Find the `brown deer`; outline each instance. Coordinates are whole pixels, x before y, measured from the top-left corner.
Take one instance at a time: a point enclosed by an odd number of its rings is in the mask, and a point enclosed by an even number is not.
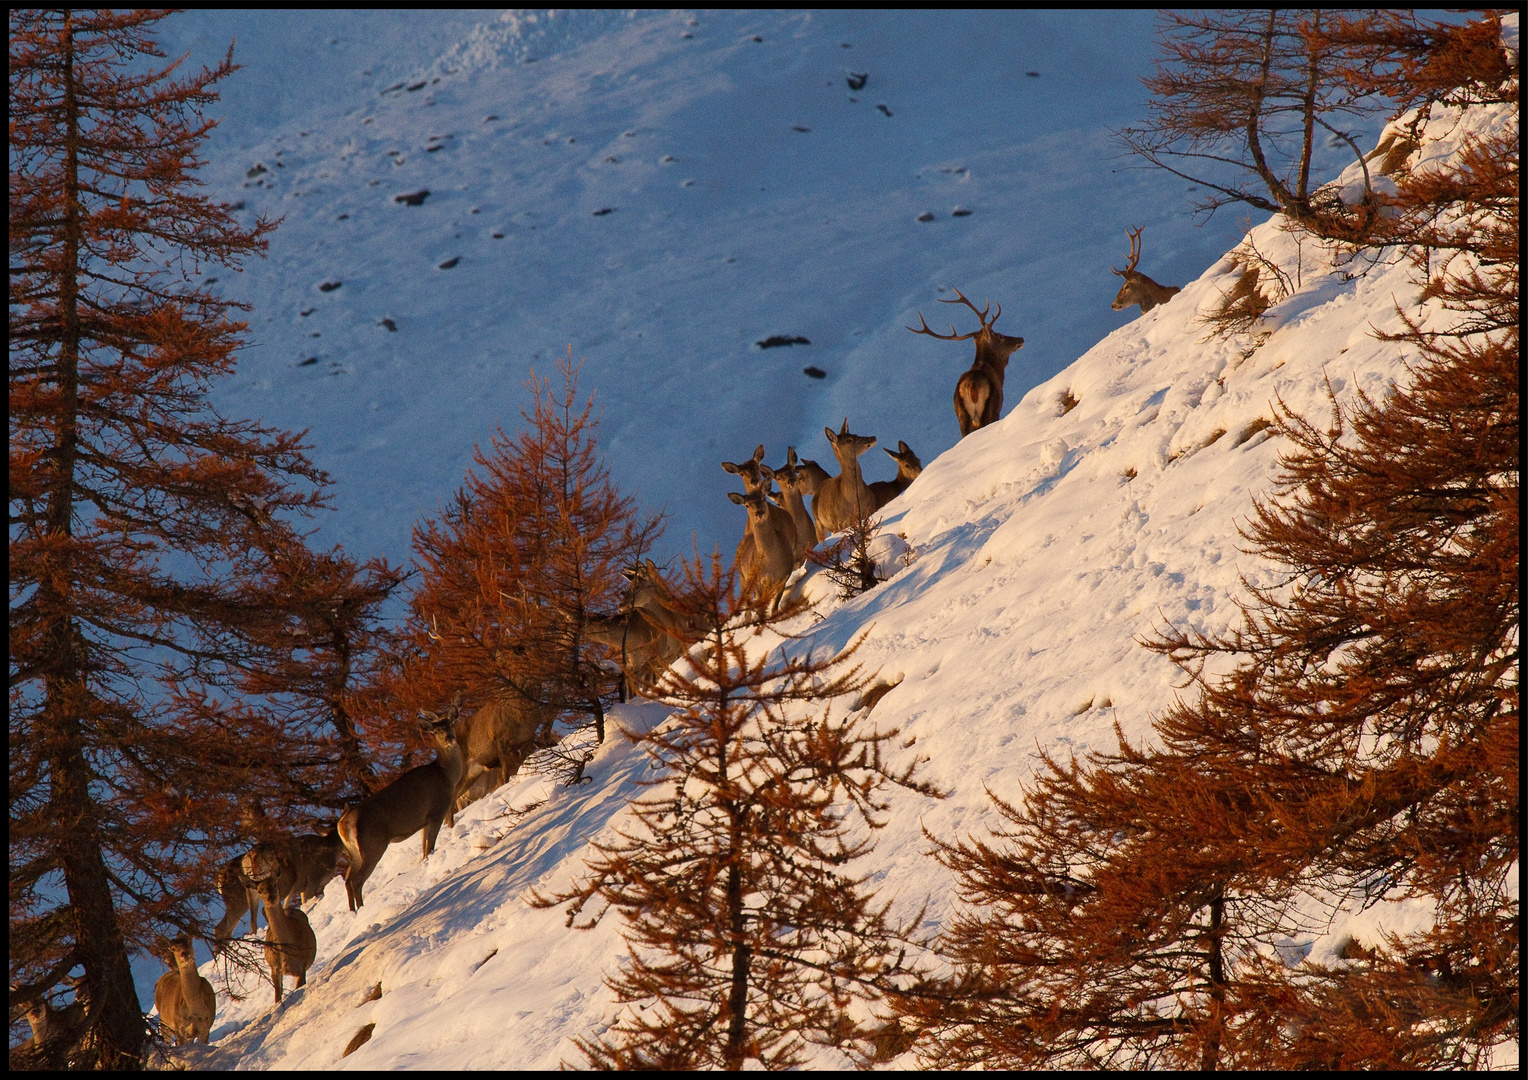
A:
[[[159,939],[161,950],[172,970],[157,981],[155,988],[155,1004],[161,1018],[162,1027],[174,1036],[177,1045],[197,1041],[210,1042],[210,1032],[216,1013],[216,999],[213,986],[198,973],[192,938],[184,934],[172,940]]]
[[[780,489],[782,506],[790,514],[795,532],[795,543],[793,547],[793,559],[798,566],[804,560],[806,553],[816,543],[816,527],[804,499],[816,492],[821,480],[826,478],[826,472],[818,468],[822,478],[815,477],[798,461],[794,447],[789,447],[786,465],[773,471],[775,480]]]
[[[798,467],[801,473],[806,479],[805,493],[811,495],[815,494],[821,484],[831,477],[815,460],[802,458],[798,463]]]
[[[344,848],[335,822],[322,834],[307,834],[294,837],[288,844],[288,855],[294,871],[294,879],[290,895],[298,895],[303,903],[322,894],[337,872],[338,860]]]
[[[10,1049],[12,1069],[62,1069],[70,1067],[70,1059],[89,1033],[90,1026],[83,978],[65,976],[62,982],[75,990],[75,999],[63,1008],[54,1007],[45,996],[35,996],[22,1002],[32,1033],[31,1039]],[[11,989],[14,996],[18,988],[13,983]]]
[[[976,353],[972,367],[960,376],[954,394],[954,407],[962,438],[979,428],[990,425],[1000,417],[1003,401],[1003,390],[1006,368],[1012,353],[1023,347],[1024,339],[1001,334],[991,329],[1001,314],[1001,305],[990,321],[986,318],[990,302],[980,312],[956,289],[957,300],[941,300],[942,303],[963,303],[976,313],[981,323],[979,330],[958,336],[952,323],[950,335],[940,335],[929,329],[920,312],[921,329],[906,327],[912,332],[950,341],[974,339]]]
[[[1113,272],[1125,279],[1111,306],[1113,310],[1118,311],[1137,303],[1143,315],[1157,306],[1164,303],[1181,291],[1180,287],[1160,285],[1151,278],[1135,269],[1140,257],[1141,234],[1144,227],[1139,227],[1132,231],[1126,230],[1132,244],[1126,269],[1111,268]]]
[[[452,803],[466,766],[463,748],[453,731],[459,708],[458,698],[443,715],[421,711],[422,728],[438,748],[435,761],[411,769],[346,811],[336,825],[350,864],[345,875],[351,912],[363,905],[363,887],[389,845],[421,832],[423,859],[430,855],[442,823],[453,824]]]
[[[256,887],[261,880],[271,879],[277,882],[282,903],[287,903],[294,894],[304,902],[322,894],[327,884],[336,874],[339,856],[343,848],[336,825],[331,825],[325,834],[308,834],[279,841],[264,841],[224,864],[217,872],[216,881],[226,910],[214,930],[214,952],[226,950],[235,929],[247,912],[250,918],[252,935],[259,930],[260,897]]]
[[[243,873],[244,855],[239,855],[226,862],[216,873],[215,880],[225,906],[225,913],[214,930],[214,953],[226,950],[235,929],[247,913],[250,917],[252,934],[258,931],[258,917],[259,899],[255,889],[255,882]]]
[[[547,744],[550,728],[555,719],[557,710],[532,700],[514,690],[508,690],[495,697],[455,725],[455,734],[463,749],[466,769],[457,786],[455,808],[460,809],[473,799],[472,790],[479,779],[487,775],[488,791],[496,789],[517,773],[524,761],[531,753]]]
[[[921,461],[905,442],[899,440],[898,451],[882,448],[897,463],[898,475],[895,480],[871,482],[868,486],[874,498],[874,510],[879,510],[908,488],[914,479],[920,475],[922,470]]]
[[[763,492],[769,512],[774,519],[773,528],[784,531],[788,528],[792,533],[792,548],[796,547],[793,532],[795,526],[790,514],[787,510],[768,501],[773,479],[773,472],[764,465],[765,447],[760,443],[751,459],[743,463],[721,462],[723,469],[740,477],[743,481],[746,493]],[[736,566],[748,567],[757,565],[758,558],[751,532],[746,529],[735,554]]]
[[[696,622],[683,608],[664,581],[658,568],[649,558],[622,571],[630,584],[616,616],[589,615],[585,625],[585,640],[604,645],[618,652],[625,682],[623,691],[631,686],[649,684],[682,653],[687,646],[705,634],[709,627]]]
[[[771,512],[780,510],[769,503],[763,491],[745,493],[728,492],[729,500],[746,508],[748,515],[747,531],[753,539],[755,558],[751,564],[739,564],[744,577],[755,577],[761,598],[768,602],[777,597],[796,566],[793,555],[796,533],[787,514],[783,523]]]
[[[284,990],[284,975],[295,975],[297,989],[306,985],[306,971],[316,960],[316,938],[306,915],[300,908],[289,908],[284,905],[275,880],[268,878],[257,883],[257,890],[265,902],[268,928],[264,953],[273,979],[275,1003],[280,1004]]]
[[[874,498],[862,476],[858,458],[876,444],[876,437],[848,433],[846,416],[838,434],[825,427],[824,432],[839,462],[840,474],[822,481],[813,495],[812,514],[815,522],[817,542],[864,519],[874,510]]]

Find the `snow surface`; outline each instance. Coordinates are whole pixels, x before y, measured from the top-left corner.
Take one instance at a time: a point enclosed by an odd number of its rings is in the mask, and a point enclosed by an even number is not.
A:
[[[215,188],[287,218],[268,259],[239,278],[258,344],[219,401],[227,411],[310,429],[318,459],[340,482],[332,534],[360,552],[404,556],[408,527],[458,484],[473,444],[516,415],[528,361],[543,371],[570,341],[604,407],[615,472],[670,507],[684,540],[730,544],[740,528],[715,461],[747,455],[756,442],[827,458],[812,433],[848,413],[851,429],[909,441],[926,461],[925,473],[885,511],[885,529],[912,547],[888,582],[849,602],[808,578],[819,608],[797,628],[817,648],[840,648],[868,627],[861,661],[903,681],[876,706],[875,724],[899,727],[947,800],[900,794],[866,868],[908,911],[927,901],[931,929],[953,912],[952,885],[919,830],[954,839],[994,823],[988,793],[1017,798],[1039,752],[1113,749],[1113,724],[1140,741],[1182,685],[1174,667],[1139,644],[1157,626],[1220,632],[1235,623],[1242,582],[1275,583],[1275,569],[1242,551],[1238,529],[1275,471],[1279,446],[1260,428],[1278,398],[1309,417],[1325,416],[1327,383],[1344,402],[1406,378],[1401,353],[1374,338],[1407,314],[1427,318],[1404,260],[1336,267],[1320,246],[1262,223],[1250,239],[1288,278],[1288,291],[1250,336],[1213,338],[1199,319],[1235,281],[1230,236],[1185,230],[1183,185],[1146,173],[1111,174],[1104,129],[1132,119],[1146,20],[1135,14],[599,14],[441,20],[461,36],[409,39],[424,17],[367,14],[388,63],[324,73],[311,114],[274,92],[270,125],[210,172]],[[580,1062],[571,1038],[598,1035],[614,1016],[601,976],[624,954],[615,915],[589,933],[564,928],[562,912],[530,909],[526,889],[570,882],[589,840],[619,821],[647,764],[617,736],[597,749],[586,785],[565,789],[530,771],[462,815],[423,864],[415,842],[394,844],[367,885],[367,907],[351,916],[339,882],[308,908],[320,948],[308,985],[273,1008],[268,984],[222,981],[212,1046],[182,1053],[195,1068],[548,1068]],[[1006,302],[1002,328],[1031,341],[1010,368],[1008,415],[956,444],[947,394],[969,356],[902,331],[918,309],[940,325],[939,285]],[[1124,226],[1147,223],[1144,267],[1184,291],[1145,317],[1107,311]],[[1422,908],[1386,904],[1285,944],[1290,958],[1330,959],[1345,937],[1418,926]],[[1457,117],[1436,118],[1422,156],[1441,157],[1458,145]],[[634,729],[662,722],[661,705],[620,707],[612,720]],[[805,334],[812,346],[761,352],[750,342],[770,334]],[[872,76],[855,104],[843,84],[844,69]],[[1513,121],[1501,108],[1471,116],[1474,131]],[[340,1051],[368,1023],[372,1039],[343,1061]],[[425,186],[432,194],[418,209],[391,200]],[[269,186],[240,187],[257,160]],[[799,374],[807,362],[831,372],[821,384]],[[323,49],[309,32],[293,63]],[[355,42],[345,64],[365,63],[366,42]],[[845,1064],[823,1050],[815,1067]]]

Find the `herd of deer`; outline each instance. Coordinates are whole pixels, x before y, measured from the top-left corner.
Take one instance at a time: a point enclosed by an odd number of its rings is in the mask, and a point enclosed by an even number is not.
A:
[[[217,878],[226,910],[214,933],[215,949],[223,950],[246,913],[255,932],[262,904],[268,925],[264,949],[279,1004],[286,974],[301,988],[317,953],[314,934],[302,909],[289,904],[317,897],[337,872],[342,851],[346,857],[345,883],[351,911],[363,905],[363,888],[389,845],[421,833],[423,857],[430,856],[442,824],[451,827],[456,810],[514,775],[530,752],[547,743],[553,711],[525,700],[491,702],[462,719],[460,693],[443,714],[421,712],[422,728],[437,750],[435,760],[408,770],[346,811],[326,833],[258,844],[223,866]],[[839,431],[824,430],[840,467],[835,476],[789,447],[785,464],[777,469],[765,465],[763,444],[744,462],[721,462],[723,469],[740,477],[746,490],[728,496],[748,511],[747,528],[736,554],[739,570],[757,576],[765,599],[776,596],[815,544],[868,518],[908,488],[921,472],[921,462],[904,441],[888,453],[898,465],[896,479],[866,483],[858,459],[876,444],[876,437],[851,434],[846,417]],[[650,558],[625,571],[629,587],[617,615],[590,615],[583,627],[585,640],[615,650],[628,684],[648,685],[705,629],[689,622]],[[966,334],[937,335],[925,322],[912,332],[950,341],[974,340],[976,360],[957,382],[953,402],[962,437],[999,419],[1007,361],[1025,342],[993,330],[1002,306],[990,319],[956,289],[957,300],[978,315],[979,329]],[[180,1042],[208,1039],[215,1011],[213,987],[198,973],[190,936],[160,942],[172,970],[156,984],[155,998],[164,1027]],[[1179,292],[1138,272],[1141,229],[1135,229],[1127,268],[1113,271],[1126,279],[1112,305],[1116,311],[1137,303],[1144,314]],[[45,1014],[34,1021],[34,1029],[51,1021]]]

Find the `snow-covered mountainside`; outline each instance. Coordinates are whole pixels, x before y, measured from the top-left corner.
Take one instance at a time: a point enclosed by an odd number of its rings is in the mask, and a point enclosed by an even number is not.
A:
[[[893,447],[903,439],[927,462],[957,441],[949,394],[969,349],[909,335],[921,312],[942,332],[953,288],[1003,307],[999,330],[1027,338],[1008,369],[1009,400],[1060,370],[1128,317],[1109,309],[1133,227],[1144,226],[1143,269],[1167,283],[1191,278],[1240,236],[1234,214],[1195,229],[1183,182],[1125,158],[1109,133],[1138,118],[1151,12],[482,13],[474,26],[458,14],[193,12],[172,20],[186,37],[166,45],[212,60],[237,36],[235,58],[251,66],[228,79],[203,178],[220,197],[282,220],[268,254],[237,275],[211,269],[228,294],[250,303],[250,341],[236,375],[215,391],[221,409],[310,433],[316,463],[333,475],[336,513],[318,522],[325,540],[404,562],[412,526],[446,500],[497,425],[517,429],[531,366],[545,374],[570,347],[603,411],[601,439],[619,484],[671,518],[658,558],[737,543],[745,515],[725,498],[732,479],[717,466],[765,443],[775,464],[793,443],[804,457],[833,462],[821,429],[843,421]],[[878,450],[865,466],[873,480],[895,474]],[[769,337],[804,338],[809,343],[762,349]]]
[[[408,85],[337,127],[266,146],[250,197],[326,206],[289,224],[301,239],[249,274],[296,281],[287,310],[254,314],[268,357],[247,364],[230,411],[283,394],[322,417],[341,400],[384,417],[337,460],[342,484],[364,469],[365,439],[375,438],[414,500],[466,462],[459,440],[447,465],[417,466],[443,424],[481,431],[516,394],[483,383],[489,365],[517,385],[524,354],[490,349],[482,325],[500,314],[462,306],[454,283],[398,301],[390,282],[453,272],[471,281],[500,242],[516,252],[491,280],[548,274],[566,304],[542,303],[534,282],[515,282],[516,334],[543,318],[546,356],[572,338],[605,402],[616,451],[703,460],[671,489],[710,498],[715,458],[745,454],[761,439],[783,457],[784,429],[806,433],[849,412],[853,431],[927,434],[926,470],[885,512],[885,529],[912,547],[889,581],[849,602],[810,579],[820,619],[802,618],[803,647],[838,648],[868,630],[859,660],[902,682],[874,710],[875,724],[899,727],[946,800],[899,793],[866,870],[907,911],[927,902],[931,929],[953,912],[950,882],[920,830],[954,839],[993,822],[988,792],[1013,799],[1032,773],[1035,753],[1114,748],[1114,724],[1138,741],[1179,690],[1178,672],[1139,642],[1164,624],[1220,632],[1236,621],[1243,582],[1272,583],[1275,569],[1242,551],[1238,528],[1275,476],[1279,446],[1265,428],[1277,400],[1313,419],[1361,391],[1377,398],[1406,374],[1403,355],[1375,335],[1401,326],[1398,310],[1425,320],[1411,266],[1399,257],[1343,266],[1318,244],[1265,222],[1246,239],[1279,273],[1276,301],[1246,335],[1213,336],[1202,321],[1238,279],[1233,259],[1220,257],[1167,304],[1128,322],[1027,391],[1000,422],[954,443],[948,395],[969,348],[909,339],[900,328],[915,307],[937,324],[934,281],[1016,301],[1014,331],[1040,342],[1043,327],[1095,327],[1111,286],[1089,282],[1042,317],[1010,282],[1034,273],[1010,238],[988,231],[955,243],[904,239],[877,253],[872,238],[931,206],[944,216],[927,228],[967,228],[1018,191],[967,178],[1014,166],[1009,150],[984,159],[982,125],[959,151],[923,149],[932,172],[821,235],[826,262],[864,256],[866,276],[833,280],[803,247],[769,242],[786,217],[730,207],[742,239],[687,265],[653,239],[683,226],[683,200],[743,182],[751,167],[698,138],[666,164],[683,113],[708,107],[701,95],[675,105],[681,80],[709,79],[720,102],[738,83],[796,72],[851,37],[827,16],[755,16],[800,45],[790,61],[765,53],[742,15],[591,21],[565,47],[609,72],[579,124],[547,103],[594,92],[589,83],[548,78],[513,99],[462,101],[448,81],[532,58],[550,63],[549,45],[507,20],[483,28]],[[393,845],[368,884],[366,908],[352,916],[340,883],[308,908],[320,949],[307,986],[273,1008],[268,984],[222,981],[212,1047],[183,1051],[193,1066],[228,1068],[549,1068],[580,1061],[570,1039],[600,1033],[614,1014],[601,978],[624,953],[614,913],[592,932],[566,929],[562,912],[531,909],[525,892],[577,876],[588,841],[618,823],[647,765],[623,738],[599,746],[581,787],[557,787],[533,770],[467,810],[423,864],[416,841]],[[792,154],[790,138],[819,139],[842,125],[878,120],[877,100],[902,120],[916,100],[930,125],[983,104],[878,88],[851,106],[840,86],[821,101],[769,99],[785,132],[770,146],[739,136],[739,152]],[[632,230],[629,244],[602,249],[631,296],[602,285],[575,299],[569,276],[592,268],[573,248],[599,223]],[[705,37],[707,24],[727,24],[730,40],[710,45],[713,67],[640,68],[647,35]],[[1447,157],[1466,133],[1516,121],[1506,108],[1434,117],[1413,163]],[[1325,934],[1289,943],[1291,956],[1323,956],[1345,935],[1411,917],[1403,906],[1340,917]],[[1128,221],[1123,210],[1099,222],[1030,214],[1101,254]],[[724,411],[701,432],[660,432],[631,418],[658,407]],[[891,352],[937,410],[868,391]],[[437,145],[396,136],[407,104],[445,115]],[[410,365],[427,365],[471,394],[411,397]],[[817,228],[823,195],[803,163],[794,229]],[[753,335],[801,332],[812,349],[746,352]],[[663,722],[664,708],[651,703],[619,707],[613,721],[632,729]],[[832,355],[833,380],[803,400],[799,367]],[[724,398],[751,394],[788,419],[755,425]],[[327,248],[324,230],[371,229],[369,244]],[[1095,274],[1055,245],[1051,270],[1074,278]],[[405,529],[415,504],[401,497],[374,509]],[[635,339],[683,306],[661,348]],[[531,172],[529,147],[579,160]],[[879,293],[876,304],[853,300],[854,321],[831,315],[847,293]],[[422,171],[456,155],[460,178],[443,184]],[[651,96],[639,107],[617,93],[629,73]],[[1145,267],[1172,261],[1148,228]],[[405,346],[404,327],[441,343],[432,353]],[[521,202],[485,194],[510,172]],[[874,426],[857,422],[862,400],[887,407]],[[431,188],[420,209],[393,204],[394,195]],[[477,139],[496,139],[503,157],[464,152]],[[657,365],[659,351],[678,350],[695,366]],[[731,256],[766,264],[730,279]],[[342,1061],[344,1047],[369,1024],[370,1040]],[[651,383],[616,371],[653,363]],[[357,393],[330,366],[367,377]],[[722,369],[746,372],[741,385],[719,384]],[[948,219],[954,204],[977,207],[971,218]],[[354,524],[355,536],[381,536],[383,526]],[[320,361],[293,368],[307,346]],[[845,1064],[825,1049],[815,1066]],[[969,165],[966,180],[937,169]],[[352,343],[375,332],[374,352]]]

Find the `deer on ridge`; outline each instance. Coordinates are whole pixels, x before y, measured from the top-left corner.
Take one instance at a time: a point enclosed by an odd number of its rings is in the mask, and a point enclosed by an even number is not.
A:
[[[1160,285],[1151,278],[1135,269],[1141,255],[1141,234],[1144,227],[1139,227],[1132,231],[1126,230],[1132,244],[1126,269],[1111,268],[1113,273],[1122,276],[1125,280],[1111,306],[1113,310],[1118,311],[1137,303],[1143,315],[1155,307],[1166,302],[1180,291],[1180,287]]]
[[[1006,368],[1012,353],[1023,347],[1024,339],[1001,334],[991,329],[1001,314],[1001,305],[990,321],[986,318],[990,303],[980,311],[956,289],[957,300],[939,300],[943,303],[963,303],[976,313],[981,323],[979,330],[958,336],[952,323],[950,335],[940,335],[929,329],[920,312],[921,329],[907,327],[910,331],[943,340],[956,341],[974,339],[976,352],[972,367],[960,376],[954,394],[954,407],[962,438],[979,428],[992,424],[1000,417],[1003,401],[1003,390]]]
[[[879,510],[908,488],[914,479],[920,475],[922,470],[921,462],[916,455],[904,441],[899,441],[898,450],[894,451],[888,448],[882,448],[897,463],[898,475],[894,480],[872,482],[868,485],[874,498],[874,510]]]
[[[549,732],[557,711],[512,690],[507,690],[502,696],[496,696],[467,717],[456,722],[455,735],[463,748],[465,770],[457,786],[454,809],[460,810],[475,798],[471,790],[480,777],[487,776],[490,791],[502,785],[518,772],[525,759],[533,752],[547,744]]]
[[[790,534],[792,549],[797,545],[794,536],[794,522],[789,511],[769,501],[774,473],[764,465],[765,447],[760,443],[751,459],[741,463],[721,462],[722,469],[741,477],[748,495],[761,490],[765,496],[766,512],[773,520],[770,528]],[[746,529],[735,555],[735,564],[741,568],[758,565],[758,557],[752,532]]]
[[[259,882],[269,879],[276,883],[282,904],[296,894],[304,902],[322,894],[326,885],[336,875],[339,854],[344,849],[335,824],[323,834],[308,834],[275,841],[262,841],[224,864],[218,871],[215,879],[225,906],[225,912],[214,930],[214,953],[227,949],[234,929],[248,912],[251,919],[251,935],[259,931],[260,894],[257,889]]]
[[[466,766],[464,750],[454,731],[460,704],[460,694],[443,715],[421,711],[422,729],[437,746],[436,760],[410,769],[345,812],[336,826],[350,863],[345,876],[351,912],[363,905],[362,889],[389,845],[421,832],[423,859],[431,855],[441,824],[454,825],[453,800]]]
[[[585,625],[585,640],[619,651],[623,675],[623,695],[634,681],[639,685],[651,682],[681,654],[686,646],[704,634],[707,628],[695,624],[681,611],[681,607],[664,581],[658,568],[650,558],[622,570],[629,584],[617,616],[589,615]]]
[[[193,942],[189,935],[183,934],[172,940],[159,939],[161,950],[172,970],[164,975],[156,982],[154,995],[162,1026],[174,1036],[177,1045],[197,1041],[210,1042],[210,1032],[216,1013],[216,997],[213,987],[197,970]]]
[[[786,465],[773,471],[781,496],[781,503],[790,515],[795,529],[795,541],[793,549],[793,561],[799,566],[816,541],[816,527],[804,499],[814,493],[827,474],[819,468],[821,478],[813,476],[804,463],[798,462],[795,447],[789,447]]]
[[[782,529],[780,520],[771,512],[781,509],[769,503],[763,490],[741,494],[729,491],[728,498],[748,511],[747,533],[753,540],[754,560],[749,564],[739,564],[743,574],[757,579],[760,597],[769,603],[777,598],[796,566],[794,558],[795,531],[788,514],[784,519]]]
[[[876,444],[876,437],[856,435],[848,432],[846,416],[838,434],[825,426],[824,432],[838,460],[840,473],[823,481],[813,495],[812,510],[818,542],[863,520],[874,511],[874,498],[862,475],[858,458]]]
[[[225,906],[225,913],[214,930],[214,953],[220,952],[227,948],[235,928],[247,913],[250,917],[252,934],[258,931],[259,897],[255,890],[256,882],[244,873],[243,864],[247,852],[227,861],[216,873],[215,880]]]
[[[283,995],[285,974],[294,975],[299,989],[306,985],[306,973],[316,959],[316,938],[306,915],[300,908],[288,908],[283,903],[275,880],[268,878],[258,882],[257,889],[265,903],[268,928],[264,950],[274,986],[275,1003],[279,1004]]]

